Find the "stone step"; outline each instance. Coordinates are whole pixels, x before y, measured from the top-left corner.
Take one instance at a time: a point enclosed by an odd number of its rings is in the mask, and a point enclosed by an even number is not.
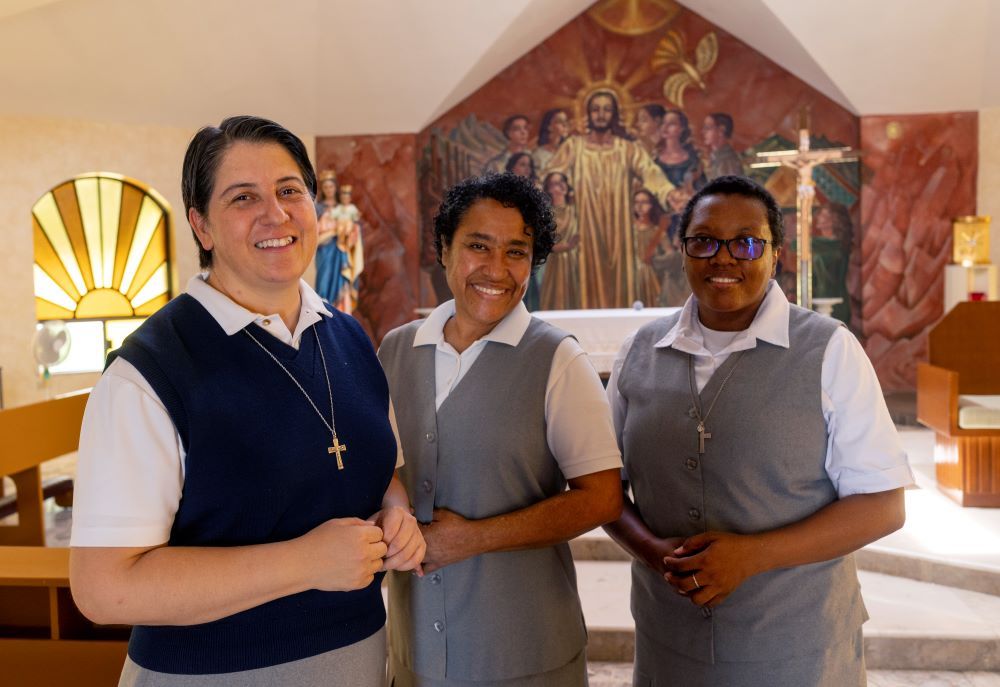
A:
[[[886,670],[963,671],[1000,671],[1000,597],[866,571],[859,572],[864,599],[871,618],[863,627],[868,668]],[[598,662],[630,662],[634,651],[634,624],[629,609],[630,572],[628,563],[620,561],[577,561],[578,582],[589,633],[588,658]]]

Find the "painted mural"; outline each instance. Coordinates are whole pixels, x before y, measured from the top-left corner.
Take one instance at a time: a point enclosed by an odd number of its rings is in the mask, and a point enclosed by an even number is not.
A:
[[[814,148],[858,145],[858,119],[728,34],[671,1],[602,0],[431,125],[417,140],[422,150],[418,169],[422,222],[420,303],[429,307],[450,297],[430,239],[433,215],[446,188],[472,174],[507,171],[530,178],[551,197],[562,236],[548,262],[533,277],[526,300],[529,309],[600,308],[683,304],[688,294],[678,239],[679,213],[692,194],[712,178],[726,174],[749,174],[765,184],[785,207],[789,229],[780,284],[795,297],[794,242],[796,176],[791,170],[751,169],[756,153],[795,148],[799,110],[810,111]],[[856,164],[823,167],[817,172],[815,294],[843,298],[834,315],[859,326],[856,264],[859,176]]]
[[[796,148],[800,112],[808,112],[812,149],[846,146],[862,150],[862,163],[818,166],[814,174],[817,193],[813,208],[814,296],[842,299],[833,312],[862,338],[886,391],[913,390],[915,363],[926,356],[926,330],[943,314],[942,271],[950,253],[950,218],[975,212],[976,114],[965,113],[902,117],[857,117],[732,36],[670,0],[601,0],[416,135],[318,137],[317,169],[336,169],[341,182],[353,184],[362,222],[364,270],[358,279],[356,316],[377,343],[386,332],[451,297],[432,245],[431,222],[445,190],[462,178],[487,171],[509,171],[532,178],[553,202],[561,237],[547,263],[534,275],[527,301],[532,309],[627,307],[639,300],[648,305],[678,305],[688,296],[677,238],[678,213],[689,196],[710,178],[729,173],[746,173],[766,185],[784,208],[786,235],[778,283],[794,299],[796,173],[788,168],[757,169],[750,166],[758,153]]]

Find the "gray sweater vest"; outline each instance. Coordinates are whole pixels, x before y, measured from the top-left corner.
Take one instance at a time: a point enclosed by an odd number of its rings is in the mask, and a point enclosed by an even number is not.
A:
[[[430,522],[434,508],[446,508],[470,519],[482,519],[520,509],[562,492],[567,484],[546,442],[545,392],[553,355],[566,333],[534,318],[516,348],[491,341],[436,413],[435,408],[435,346],[412,347],[417,321],[393,331],[384,340],[378,353],[388,378],[405,459],[401,474],[419,521]],[[567,664],[585,647],[586,634],[576,586],[575,571],[567,543],[538,549],[484,554],[450,565],[421,579],[409,573],[390,573],[389,602],[391,649],[404,666],[421,675],[435,679],[500,680],[541,673]]]
[[[745,352],[707,420],[705,454],[698,455],[698,437],[689,380],[689,356],[673,348],[652,347],[677,323],[678,314],[640,328],[621,372],[618,388],[628,405],[622,440],[625,466],[630,479],[637,508],[651,531],[659,537],[686,536],[709,530],[745,533],[766,531],[802,520],[838,498],[824,467],[828,436],[821,406],[821,369],[826,345],[839,323],[793,305],[790,313],[788,350],[759,340],[756,348]],[[774,660],[820,651],[832,642],[850,637],[866,619],[852,555],[825,562],[772,571],[749,578],[708,617],[645,565],[633,562],[632,610],[639,631],[687,656],[704,662]],[[736,359],[733,355],[715,373],[700,394],[704,414]]]

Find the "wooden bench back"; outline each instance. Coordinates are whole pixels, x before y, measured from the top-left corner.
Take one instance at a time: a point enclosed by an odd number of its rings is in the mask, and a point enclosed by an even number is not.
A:
[[[84,409],[90,392],[83,391],[50,400],[0,411],[0,476],[10,476],[17,489],[18,525],[0,526],[0,545],[45,545],[41,475],[40,467],[45,461],[77,451]]]
[[[1000,394],[1000,301],[982,301],[978,302],[960,302],[929,332],[928,351],[930,364],[959,373],[959,394]]]

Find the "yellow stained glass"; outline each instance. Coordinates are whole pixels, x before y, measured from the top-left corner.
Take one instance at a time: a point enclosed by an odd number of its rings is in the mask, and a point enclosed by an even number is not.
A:
[[[36,296],[36,311],[39,320],[55,320],[53,319],[66,320],[74,318],[74,312],[60,307]]]
[[[36,266],[45,271],[74,302],[79,300],[80,296],[64,266],[39,225],[37,219],[32,217]]]
[[[78,265],[87,289],[91,289],[95,287],[87,249],[86,242],[74,185],[70,183],[63,183],[52,191],[58,207]]]
[[[134,312],[127,298],[119,290],[105,288],[92,290],[85,294],[77,305],[75,317],[91,319],[118,317],[132,317]]]
[[[170,300],[172,271],[169,262],[170,218],[168,206],[156,192],[121,176],[108,174],[85,174],[56,186],[36,203],[32,211],[35,246],[34,278],[37,316],[39,320],[56,319],[134,320],[137,316],[150,314]]]
[[[34,284],[34,288],[36,296],[68,310],[72,311],[76,309],[77,305],[76,301],[72,298],[39,266],[36,263],[33,267]]]
[[[38,201],[33,209],[33,213],[39,224],[69,275],[78,293],[85,293],[87,288],[74,253],[60,213],[53,195],[50,191]]]
[[[122,191],[122,183],[118,179],[100,178],[98,182],[100,194],[101,240],[101,248],[103,272],[102,286],[111,288],[113,279],[116,247],[117,243]]]
[[[100,205],[98,183],[96,177],[75,180],[74,184],[86,241],[88,255],[90,262],[94,286],[99,289],[107,285],[104,282],[103,259],[101,247],[101,238]]]
[[[125,266],[143,199],[142,193],[133,187],[124,186],[122,190],[121,212],[119,218],[117,242],[115,252],[115,264],[112,284],[113,288],[119,288],[124,274]]]
[[[153,314],[162,307],[169,301],[169,297],[166,293],[153,299],[136,309],[136,315],[143,316],[147,316]]]
[[[161,217],[156,229],[151,239],[133,280],[130,288],[126,293],[127,297],[131,300],[153,274],[167,259],[167,245],[164,237],[165,227],[165,217]]]
[[[119,289],[124,293],[128,293],[137,270],[162,216],[163,212],[151,197],[146,196],[143,200],[136,227],[127,258],[122,280]]]
[[[131,302],[132,306],[137,309],[151,300],[168,292],[169,288],[169,276],[167,263],[163,263],[146,282],[145,286],[138,292]]]

